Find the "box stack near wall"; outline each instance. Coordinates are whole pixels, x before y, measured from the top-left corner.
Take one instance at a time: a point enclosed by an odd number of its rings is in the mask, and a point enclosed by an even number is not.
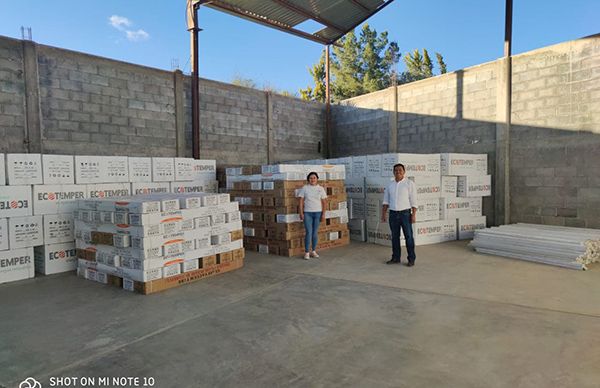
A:
[[[79,208],[75,213],[76,252],[78,259],[78,272],[81,277],[103,283],[118,285],[128,290],[148,294],[177,286],[241,267],[244,257],[242,226],[238,203],[230,201],[229,194],[216,194],[202,193],[180,194],[167,193],[105,199],[91,199],[79,201]]]
[[[0,283],[33,277],[35,272],[50,274],[75,270],[76,266],[73,212],[77,207],[76,200],[91,198],[108,198],[117,196],[162,193],[216,192],[215,160],[196,160],[184,158],[138,158],[122,156],[108,156],[17,154],[0,155],[0,253],[6,265],[0,269]]]
[[[441,217],[448,219],[456,219],[457,225],[457,236],[458,240],[471,239],[475,236],[473,231],[486,228],[486,217],[482,215],[482,197],[491,196],[491,175],[488,175],[488,163],[486,154],[468,154],[446,153],[441,155],[442,184],[445,188],[443,197],[440,204]]]
[[[42,217],[33,215],[32,192],[32,183],[42,183],[42,172],[40,155],[16,154],[5,155],[0,153],[0,283],[15,281],[34,277],[34,246],[43,244],[43,228]]]
[[[273,165],[271,166],[252,166],[227,169],[227,185],[232,197],[239,202],[244,228],[244,242],[246,249],[259,252],[287,256],[301,255],[304,251],[304,227],[299,215],[299,201],[298,192],[306,183],[306,175],[313,170],[320,176],[319,183],[327,192],[326,222],[320,224],[318,251],[349,244],[347,199],[344,186],[345,173],[343,166],[320,165]]]
[[[487,174],[487,155],[471,154],[412,154],[394,153],[348,157],[328,160],[325,162],[336,165],[344,165],[347,173],[346,184],[350,222],[349,224],[351,237],[358,241],[365,241],[385,245],[391,245],[391,233],[388,223],[381,223],[381,217],[384,189],[393,179],[393,166],[399,162],[405,165],[405,176],[416,183],[418,203],[417,222],[413,228],[416,245],[422,245],[460,239],[472,238],[474,230],[485,228],[486,224],[485,216],[482,216],[482,196],[491,195],[491,176]],[[304,163],[322,163],[321,159]]]

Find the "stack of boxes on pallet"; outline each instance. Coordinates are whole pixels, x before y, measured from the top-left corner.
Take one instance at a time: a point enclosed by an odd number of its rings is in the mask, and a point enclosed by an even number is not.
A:
[[[321,165],[269,165],[267,166],[250,166],[227,169],[227,186],[232,197],[239,202],[244,228],[244,245],[248,250],[290,257],[304,253],[304,227],[299,215],[299,201],[298,192],[306,183],[306,175],[314,170],[319,176],[319,183],[327,192],[326,222],[320,225],[318,250],[323,250],[349,244],[347,201],[344,186],[345,170],[343,166]]]
[[[21,154],[0,154],[0,257],[4,264],[0,269],[0,283],[33,277],[35,272],[50,274],[75,270],[77,265],[75,254],[75,240],[73,230],[73,212],[77,207],[76,201],[80,199],[159,193],[216,192],[217,187],[215,161],[183,158],[139,158],[119,156],[88,156]]]
[[[491,195],[491,176],[487,174],[487,154],[413,154],[395,153],[328,159],[326,163],[344,165],[347,173],[346,188],[348,198],[350,236],[353,240],[362,241],[391,246],[391,234],[388,223],[381,223],[381,213],[384,189],[393,179],[393,166],[399,162],[405,165],[405,176],[414,181],[417,188],[418,205],[417,222],[413,227],[416,245],[422,245],[454,240],[473,238],[473,230],[485,228],[487,222],[482,214],[482,197]],[[322,159],[304,163],[323,163]]]
[[[81,200],[75,215],[76,254],[79,260],[78,274],[90,280],[119,285],[128,290],[148,294],[197,280],[201,278],[241,267],[244,257],[242,225],[238,203],[230,201],[229,194],[198,193],[194,194],[155,194],[132,197]]]

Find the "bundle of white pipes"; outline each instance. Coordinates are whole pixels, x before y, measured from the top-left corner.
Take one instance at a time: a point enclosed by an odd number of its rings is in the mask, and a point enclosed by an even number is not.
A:
[[[477,252],[496,255],[580,270],[585,270],[590,263],[600,261],[600,230],[557,226],[526,224],[518,224],[506,225],[475,231],[475,236],[470,244]]]

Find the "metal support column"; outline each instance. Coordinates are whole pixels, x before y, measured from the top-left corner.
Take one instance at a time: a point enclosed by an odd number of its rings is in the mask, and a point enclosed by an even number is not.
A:
[[[506,0],[504,54],[504,58],[502,62],[502,73],[499,78],[503,81],[502,89],[499,90],[499,94],[502,98],[501,104],[498,108],[498,120],[496,132],[496,182],[495,199],[496,203],[495,210],[495,225],[510,224],[510,140],[512,97],[512,66],[511,62],[512,48],[512,24],[513,4],[513,0]]]
[[[326,101],[326,137],[325,142],[326,144],[325,157],[329,159],[332,155],[331,122],[331,115],[330,82],[330,46],[326,44],[325,50],[326,54],[325,69],[325,95]]]
[[[192,155],[194,159],[200,159],[200,133],[199,110],[199,51],[198,36],[200,29],[198,25],[198,12],[201,2],[198,2],[192,5],[192,26],[189,30],[191,33],[191,42],[192,68],[192,151]]]

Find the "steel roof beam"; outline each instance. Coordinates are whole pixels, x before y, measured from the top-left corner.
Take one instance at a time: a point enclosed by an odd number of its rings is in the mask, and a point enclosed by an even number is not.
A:
[[[330,40],[316,36],[294,28],[284,23],[278,23],[267,18],[263,18],[258,15],[220,1],[215,0],[210,2],[206,5],[224,10],[259,23],[264,24],[276,29],[322,44],[333,44]]]
[[[294,4],[293,4],[286,0],[270,0],[290,10],[322,24],[328,27],[336,30],[339,32],[344,32],[345,30],[344,28],[329,20],[323,18]]]

